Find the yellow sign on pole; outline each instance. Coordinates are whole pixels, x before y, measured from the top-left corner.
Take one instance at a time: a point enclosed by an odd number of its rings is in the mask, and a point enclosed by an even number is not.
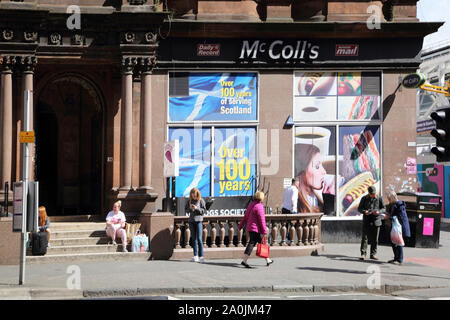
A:
[[[20,143],[34,143],[35,141],[35,135],[34,131],[21,131],[20,134]]]

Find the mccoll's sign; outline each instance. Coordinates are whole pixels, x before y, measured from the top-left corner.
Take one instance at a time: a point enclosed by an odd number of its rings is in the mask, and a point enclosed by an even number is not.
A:
[[[273,60],[314,60],[318,58],[319,54],[319,45],[314,45],[308,41],[303,40],[293,41],[276,40],[269,42],[258,40],[251,41],[245,40],[241,43],[241,47],[239,59],[259,59],[265,57],[267,57]]]

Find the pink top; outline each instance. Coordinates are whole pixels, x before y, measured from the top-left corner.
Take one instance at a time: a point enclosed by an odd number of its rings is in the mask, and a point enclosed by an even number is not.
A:
[[[261,202],[252,201],[247,208],[243,219],[240,223],[238,227],[239,230],[243,228],[244,224],[246,224],[246,231],[251,231],[256,232],[262,234],[266,234],[267,232],[266,222],[265,221],[264,208]]]

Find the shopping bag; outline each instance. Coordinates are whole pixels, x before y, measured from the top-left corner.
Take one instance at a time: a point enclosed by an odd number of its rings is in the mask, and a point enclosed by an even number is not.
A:
[[[263,238],[262,242],[257,244],[257,250],[256,255],[262,258],[269,258],[269,245],[267,244],[266,237],[263,237]]]
[[[149,252],[149,247],[148,236],[147,236],[144,234],[140,235],[141,239],[140,240],[140,245],[139,252]]]
[[[140,251],[141,241],[141,237],[139,236],[135,236],[132,238],[131,251],[134,252],[138,252]]]
[[[397,217],[395,215],[393,218],[392,227],[390,235],[391,242],[399,246],[403,246],[405,245],[402,234],[402,228],[400,223]]]
[[[139,222],[136,220],[134,220],[130,223],[126,223],[126,233],[128,241],[129,242],[131,242],[133,238],[137,233],[141,226],[141,223],[137,223]]]

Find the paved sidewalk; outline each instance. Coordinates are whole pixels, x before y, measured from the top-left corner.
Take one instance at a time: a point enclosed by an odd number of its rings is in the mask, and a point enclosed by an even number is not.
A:
[[[424,288],[450,287],[450,231],[441,231],[440,249],[405,248],[405,261],[402,267],[385,263],[392,258],[392,250],[390,246],[379,246],[379,261],[368,260],[359,262],[359,244],[325,244],[325,252],[318,256],[310,256],[294,258],[277,258],[271,266],[267,268],[263,259],[255,258],[248,260],[255,269],[245,269],[240,264],[240,259],[220,260],[210,260],[203,264],[186,261],[160,261],[100,262],[84,262],[70,268],[73,264],[27,265],[25,289],[17,286],[19,271],[18,266],[0,266],[0,299],[16,298],[47,299],[67,298],[74,299],[84,297],[161,295],[187,293],[248,292],[316,292],[339,291],[360,291],[378,293],[389,293],[400,290]],[[76,286],[76,278],[73,270],[80,270],[80,290],[68,290],[67,286]]]

